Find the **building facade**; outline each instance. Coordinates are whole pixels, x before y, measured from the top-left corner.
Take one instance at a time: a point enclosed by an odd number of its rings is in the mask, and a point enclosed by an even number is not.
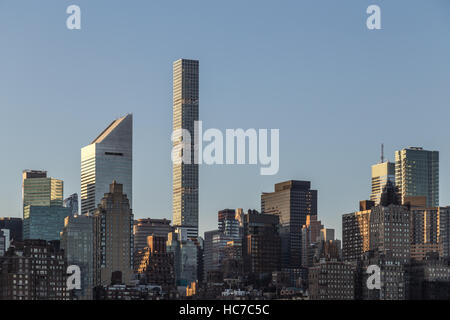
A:
[[[399,189],[402,203],[407,203],[405,198],[413,196],[427,196],[426,205],[428,207],[439,207],[439,151],[427,151],[420,147],[410,147],[395,152],[395,184]]]
[[[383,162],[372,166],[372,184],[370,200],[373,201],[376,205],[380,203],[381,194],[388,181],[390,181],[395,184],[395,163],[387,162]]]
[[[123,282],[127,284],[131,281],[133,269],[133,254],[134,250],[133,229],[134,219],[128,198],[124,193],[122,185],[114,181],[110,186],[110,190],[101,201],[93,216],[94,222],[94,286],[105,285],[110,285],[113,273],[121,272]]]
[[[94,267],[93,260],[94,230],[93,217],[86,215],[78,215],[76,216],[70,215],[65,218],[65,224],[62,232],[61,233],[61,247],[64,251],[67,259],[68,265],[76,265],[80,268],[81,274],[81,289],[74,292],[73,296],[78,300],[91,300],[93,296],[93,281]]]
[[[139,250],[143,249],[148,246],[147,238],[152,235],[154,236],[163,237],[167,240],[169,232],[173,232],[173,227],[170,225],[171,221],[166,219],[155,219],[148,218],[144,219],[139,219],[135,221],[133,230],[134,236],[134,246],[135,250]]]
[[[127,114],[111,123],[92,143],[81,149],[81,214],[92,213],[100,203],[105,193],[108,193],[110,184],[114,180],[123,185],[123,191],[129,200],[130,208],[132,207],[132,151],[133,129],[133,121],[132,114]]]
[[[182,143],[184,146],[184,150],[190,150],[190,158],[186,154],[182,156],[187,158],[189,163],[173,163],[173,223],[175,227],[181,227],[186,229],[189,237],[196,238],[198,235],[199,213],[199,168],[197,163],[199,150],[195,150],[195,136],[198,140],[198,134],[195,134],[195,122],[199,120],[199,62],[195,60],[180,59],[174,62],[173,67],[173,130],[174,134],[179,134],[183,130],[187,130],[191,137],[190,143],[182,140],[181,135],[173,139],[173,145],[174,149],[179,148]]]
[[[301,249],[302,245],[301,238],[301,234],[302,226],[306,224],[306,219],[308,215],[313,216],[317,216],[317,190],[311,190],[309,181],[296,181],[292,180],[281,183],[275,184],[275,191],[271,193],[263,193],[261,197],[261,207],[262,213],[277,215],[279,218],[281,243],[282,241],[281,262],[283,268],[298,268],[301,264]]]

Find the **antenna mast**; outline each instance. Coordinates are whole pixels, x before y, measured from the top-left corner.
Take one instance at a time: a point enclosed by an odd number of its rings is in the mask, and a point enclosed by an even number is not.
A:
[[[381,163],[384,163],[384,144],[381,144]]]

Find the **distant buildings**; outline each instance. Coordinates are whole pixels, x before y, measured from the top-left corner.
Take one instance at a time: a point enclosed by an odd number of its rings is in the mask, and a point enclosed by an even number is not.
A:
[[[78,194],[76,193],[73,194],[68,197],[69,198],[64,199],[63,206],[70,209],[72,211],[70,211],[73,216],[78,214]]]
[[[426,196],[426,207],[439,207],[439,151],[427,151],[420,147],[410,147],[395,152],[395,184],[398,188],[400,193],[402,203],[406,203],[406,198],[413,196]]]
[[[172,221],[165,219],[155,219],[147,218],[145,219],[139,219],[135,221],[133,230],[134,236],[134,247],[135,251],[143,249],[148,246],[147,238],[150,236],[154,236],[163,237],[167,240],[169,232],[173,232],[173,228],[170,223]]]
[[[21,241],[22,241],[23,229],[23,219],[19,218],[0,217],[0,229],[5,229],[9,230],[10,236],[10,240]]]
[[[23,239],[40,239],[48,241],[56,240],[60,240],[60,233],[64,225],[64,220],[66,216],[70,215],[70,209],[63,207],[63,181],[58,179],[47,177],[47,172],[43,171],[35,171],[27,170],[23,172]]]
[[[74,216],[70,215],[65,218],[65,225],[61,234],[61,247],[64,251],[67,259],[68,265],[76,265],[80,267],[81,275],[81,290],[75,290],[74,295],[79,300],[92,300],[94,264],[93,258],[94,232],[93,216],[83,215]]]
[[[175,271],[176,285],[180,287],[185,287],[198,280],[198,274],[199,260],[201,259],[198,244],[194,239],[188,237],[188,233],[186,229],[178,228],[174,230],[176,231],[169,234],[167,244],[167,252],[173,253],[174,257],[174,267]]]
[[[317,190],[311,190],[309,181],[296,181],[292,180],[281,183],[275,184],[275,192],[269,193],[263,193],[261,196],[261,209],[263,214],[272,214],[278,216],[280,225],[279,232],[281,239],[281,262],[282,268],[298,268],[301,264],[301,259],[302,255],[301,250],[302,245],[301,238],[301,234],[302,226],[306,224],[307,216],[317,216]]]
[[[59,249],[59,242],[47,242],[43,240],[26,240],[22,242],[16,242],[8,251],[4,257],[0,257],[0,300],[68,300],[69,297],[66,291],[67,286],[66,282],[67,276],[66,274],[67,264],[63,251]]]
[[[129,201],[123,190],[123,185],[114,181],[110,186],[109,193],[105,194],[93,216],[94,220],[94,242],[93,246],[94,254],[94,286],[107,285],[111,283],[113,273],[120,272],[122,281],[126,284],[130,282],[132,278],[133,266],[133,224],[134,220]]]
[[[166,292],[175,290],[175,280],[174,257],[173,252],[167,252],[166,247],[166,237],[156,236],[148,236],[148,246],[142,249],[136,251],[134,258],[134,272],[143,283],[161,287]]]
[[[190,163],[173,163],[173,223],[174,227],[181,227],[187,230],[188,237],[196,238],[198,234],[199,216],[198,218],[199,204],[199,171],[197,162],[199,150],[195,150],[195,134],[194,122],[199,120],[199,61],[193,60],[180,59],[173,63],[173,132],[176,133],[183,129],[188,131],[191,137],[190,144],[184,147],[191,150],[190,157]],[[180,134],[180,138],[173,141],[174,148],[183,143]]]
[[[132,208],[132,153],[133,123],[132,114],[127,114],[111,123],[92,143],[81,149],[81,214],[92,213],[100,202],[106,192],[108,194],[109,186],[113,180],[123,185],[123,191],[129,200],[130,208]]]

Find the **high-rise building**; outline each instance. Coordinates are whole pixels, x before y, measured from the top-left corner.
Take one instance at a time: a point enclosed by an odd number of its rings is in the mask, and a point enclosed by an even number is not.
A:
[[[427,196],[427,207],[439,207],[439,151],[427,151],[420,147],[410,147],[395,152],[395,184],[398,188],[400,193],[402,204],[406,202],[405,198],[413,196]]]
[[[111,123],[92,143],[81,149],[81,214],[85,214],[89,212],[93,212],[99,204],[105,193],[108,193],[110,183],[114,180],[123,185],[123,190],[129,200],[130,208],[132,207],[132,153],[133,125],[132,114],[127,114]]]
[[[313,216],[317,216],[317,190],[311,190],[309,181],[291,181],[275,184],[275,192],[269,193],[263,193],[261,197],[261,207],[262,213],[269,214],[273,214],[279,216],[280,226],[280,235],[282,244],[281,261],[283,268],[298,268],[301,264],[301,245],[301,234],[302,226],[306,224],[306,219],[308,215]]]
[[[450,258],[450,207],[437,207],[435,208],[411,209],[411,221],[410,225],[411,229],[411,258],[415,260],[424,260],[429,252],[435,252],[441,257],[446,258]]]
[[[110,186],[110,192],[105,194],[94,214],[94,286],[111,284],[112,274],[116,272],[121,272],[123,282],[126,284],[131,281],[133,266],[133,227],[134,221],[128,198],[123,191],[123,185],[114,181]]]
[[[317,220],[317,216],[312,216],[308,215],[306,223],[302,228],[302,266],[306,268],[312,266],[313,262],[313,258],[315,250],[316,245],[320,238],[320,230],[324,227],[321,222]]]
[[[370,200],[375,202],[376,205],[380,203],[381,194],[388,180],[395,184],[395,164],[390,162],[383,162],[372,166],[372,190]]]
[[[73,194],[68,197],[69,198],[64,199],[63,206],[67,208],[70,208],[71,212],[71,216],[72,214],[73,216],[78,214],[78,194],[76,193]]]
[[[400,261],[402,263],[408,263],[410,259],[410,211],[404,206],[393,204],[389,204],[388,206],[378,205],[373,208],[370,215],[369,232],[370,241],[369,241],[370,249],[383,254],[387,259]]]
[[[0,300],[68,300],[68,295],[66,291],[67,285],[67,276],[66,272],[67,268],[67,262],[64,255],[64,251],[59,248],[59,241],[49,242],[42,240],[26,240],[22,242],[16,242],[8,251],[4,257],[0,257]]]
[[[0,229],[0,257],[4,255],[8,249],[9,247],[9,230],[7,229]]]
[[[30,205],[35,206],[63,206],[63,181],[49,177],[47,177],[47,171],[24,170],[22,176],[22,190],[23,208]]]
[[[343,245],[342,252],[344,261],[353,261],[360,260],[363,253],[369,251],[370,248],[369,243],[369,232],[370,216],[371,210],[365,210],[342,215],[342,229]]]
[[[173,163],[173,223],[175,227],[182,227],[186,229],[189,237],[198,237],[199,209],[199,168],[196,162],[199,150],[195,150],[195,136],[198,140],[198,134],[194,132],[195,126],[195,122],[199,120],[199,62],[195,60],[180,59],[174,62],[173,67],[173,133],[184,129],[188,131],[191,137],[190,145],[184,146],[191,151],[190,163]],[[183,142],[181,138],[175,140],[173,143],[174,148]]]
[[[61,234],[61,247],[64,251],[67,259],[68,265],[76,265],[80,267],[81,275],[81,290],[75,289],[74,296],[76,299],[83,300],[91,300],[93,296],[93,243],[94,239],[93,230],[93,217],[86,215],[70,215],[65,218],[65,225]]]
[[[143,249],[148,246],[148,236],[154,236],[163,237],[167,240],[169,233],[173,232],[173,227],[170,225],[171,221],[166,219],[155,219],[148,218],[144,219],[139,219],[135,221],[133,231],[134,229],[134,247],[135,251]]]
[[[279,223],[279,216],[270,214],[265,214],[249,211],[244,217],[244,233],[243,246],[244,268],[246,274],[256,279],[262,279],[272,275],[272,271],[279,271],[281,267],[280,255],[281,241],[278,231]]]
[[[23,239],[39,239],[49,241],[60,240],[60,234],[63,229],[65,218],[71,214],[70,208],[66,208],[61,206],[31,206],[29,205],[24,208],[23,231]]]
[[[70,209],[63,207],[63,181],[58,179],[47,177],[47,171],[24,170],[22,184],[23,196],[23,239],[39,239],[48,241],[59,240],[62,229],[64,225],[64,220],[66,216],[70,215]]]
[[[13,241],[22,241],[23,229],[23,221],[21,218],[1,217],[0,218],[0,229],[8,229],[10,232],[10,240]]]
[[[198,280],[199,251],[196,239],[188,238],[187,230],[182,228],[177,228],[174,232],[170,233],[167,242],[167,251],[173,253],[174,257],[174,264],[176,283],[179,286],[185,287]]]

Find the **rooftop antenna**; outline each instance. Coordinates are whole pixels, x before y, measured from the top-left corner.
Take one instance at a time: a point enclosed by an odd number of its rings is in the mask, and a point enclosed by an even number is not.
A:
[[[381,144],[381,163],[384,163],[384,144]]]

